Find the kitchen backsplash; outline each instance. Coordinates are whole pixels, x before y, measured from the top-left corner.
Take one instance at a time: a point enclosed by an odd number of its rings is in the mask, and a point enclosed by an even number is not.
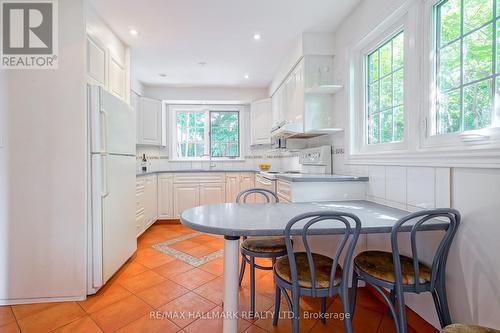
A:
[[[293,170],[299,169],[298,160],[298,153],[283,152],[277,151],[271,151],[267,148],[254,148],[244,155],[244,160],[226,161],[212,161],[213,169],[226,170],[258,170],[259,163],[270,163],[272,171]],[[146,155],[148,170],[155,171],[181,170],[200,169],[209,169],[210,161],[173,161],[169,159],[168,151],[166,148],[142,146],[137,146],[137,171],[141,170],[142,155]]]

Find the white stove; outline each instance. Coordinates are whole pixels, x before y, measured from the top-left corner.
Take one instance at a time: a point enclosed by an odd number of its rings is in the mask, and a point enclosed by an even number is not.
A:
[[[332,174],[332,150],[331,146],[322,146],[320,147],[304,149],[299,154],[299,158],[300,170],[294,170],[275,172],[277,171],[262,171],[256,175],[256,187],[260,188],[264,188],[274,192],[277,191],[276,183],[279,176],[285,175],[288,176],[309,174],[307,175],[320,174]]]

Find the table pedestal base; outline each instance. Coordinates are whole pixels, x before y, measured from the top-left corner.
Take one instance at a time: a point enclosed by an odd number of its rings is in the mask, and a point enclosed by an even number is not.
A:
[[[239,241],[240,237],[225,236],[224,239],[224,311],[225,316],[223,323],[223,333],[236,333],[238,321],[237,317],[238,313],[239,270]]]

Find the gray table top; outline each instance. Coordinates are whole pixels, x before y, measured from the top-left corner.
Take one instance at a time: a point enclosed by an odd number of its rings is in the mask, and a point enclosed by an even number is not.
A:
[[[400,218],[409,214],[409,212],[362,200],[356,201],[345,201],[313,203],[248,204],[241,204],[231,203],[200,206],[184,211],[181,216],[181,222],[189,228],[206,233],[228,236],[264,236],[283,235],[286,224],[293,217],[307,212],[331,210],[345,212],[357,215],[361,221],[362,225],[361,233],[390,233],[395,222]],[[328,234],[343,233],[345,228],[332,226],[332,222],[321,222],[314,225],[310,230],[312,234]],[[423,225],[419,230],[443,230],[447,228],[447,223],[436,220]],[[411,231],[411,224],[408,224],[402,231]],[[300,233],[300,228],[292,229],[292,234]]]

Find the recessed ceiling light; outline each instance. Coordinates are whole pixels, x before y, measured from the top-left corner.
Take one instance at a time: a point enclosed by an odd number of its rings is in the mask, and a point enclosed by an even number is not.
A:
[[[198,62],[198,65],[203,67],[207,65],[207,62],[201,61],[202,62]]]
[[[260,40],[261,39],[261,35],[259,33],[255,33],[253,37],[255,41],[256,40]]]
[[[167,74],[163,73],[159,73],[158,75],[163,78],[167,77]]]
[[[131,35],[136,36],[138,35],[138,31],[134,29],[130,29],[129,32]]]
[[[245,74],[244,77],[245,79],[249,79],[249,74]]]

